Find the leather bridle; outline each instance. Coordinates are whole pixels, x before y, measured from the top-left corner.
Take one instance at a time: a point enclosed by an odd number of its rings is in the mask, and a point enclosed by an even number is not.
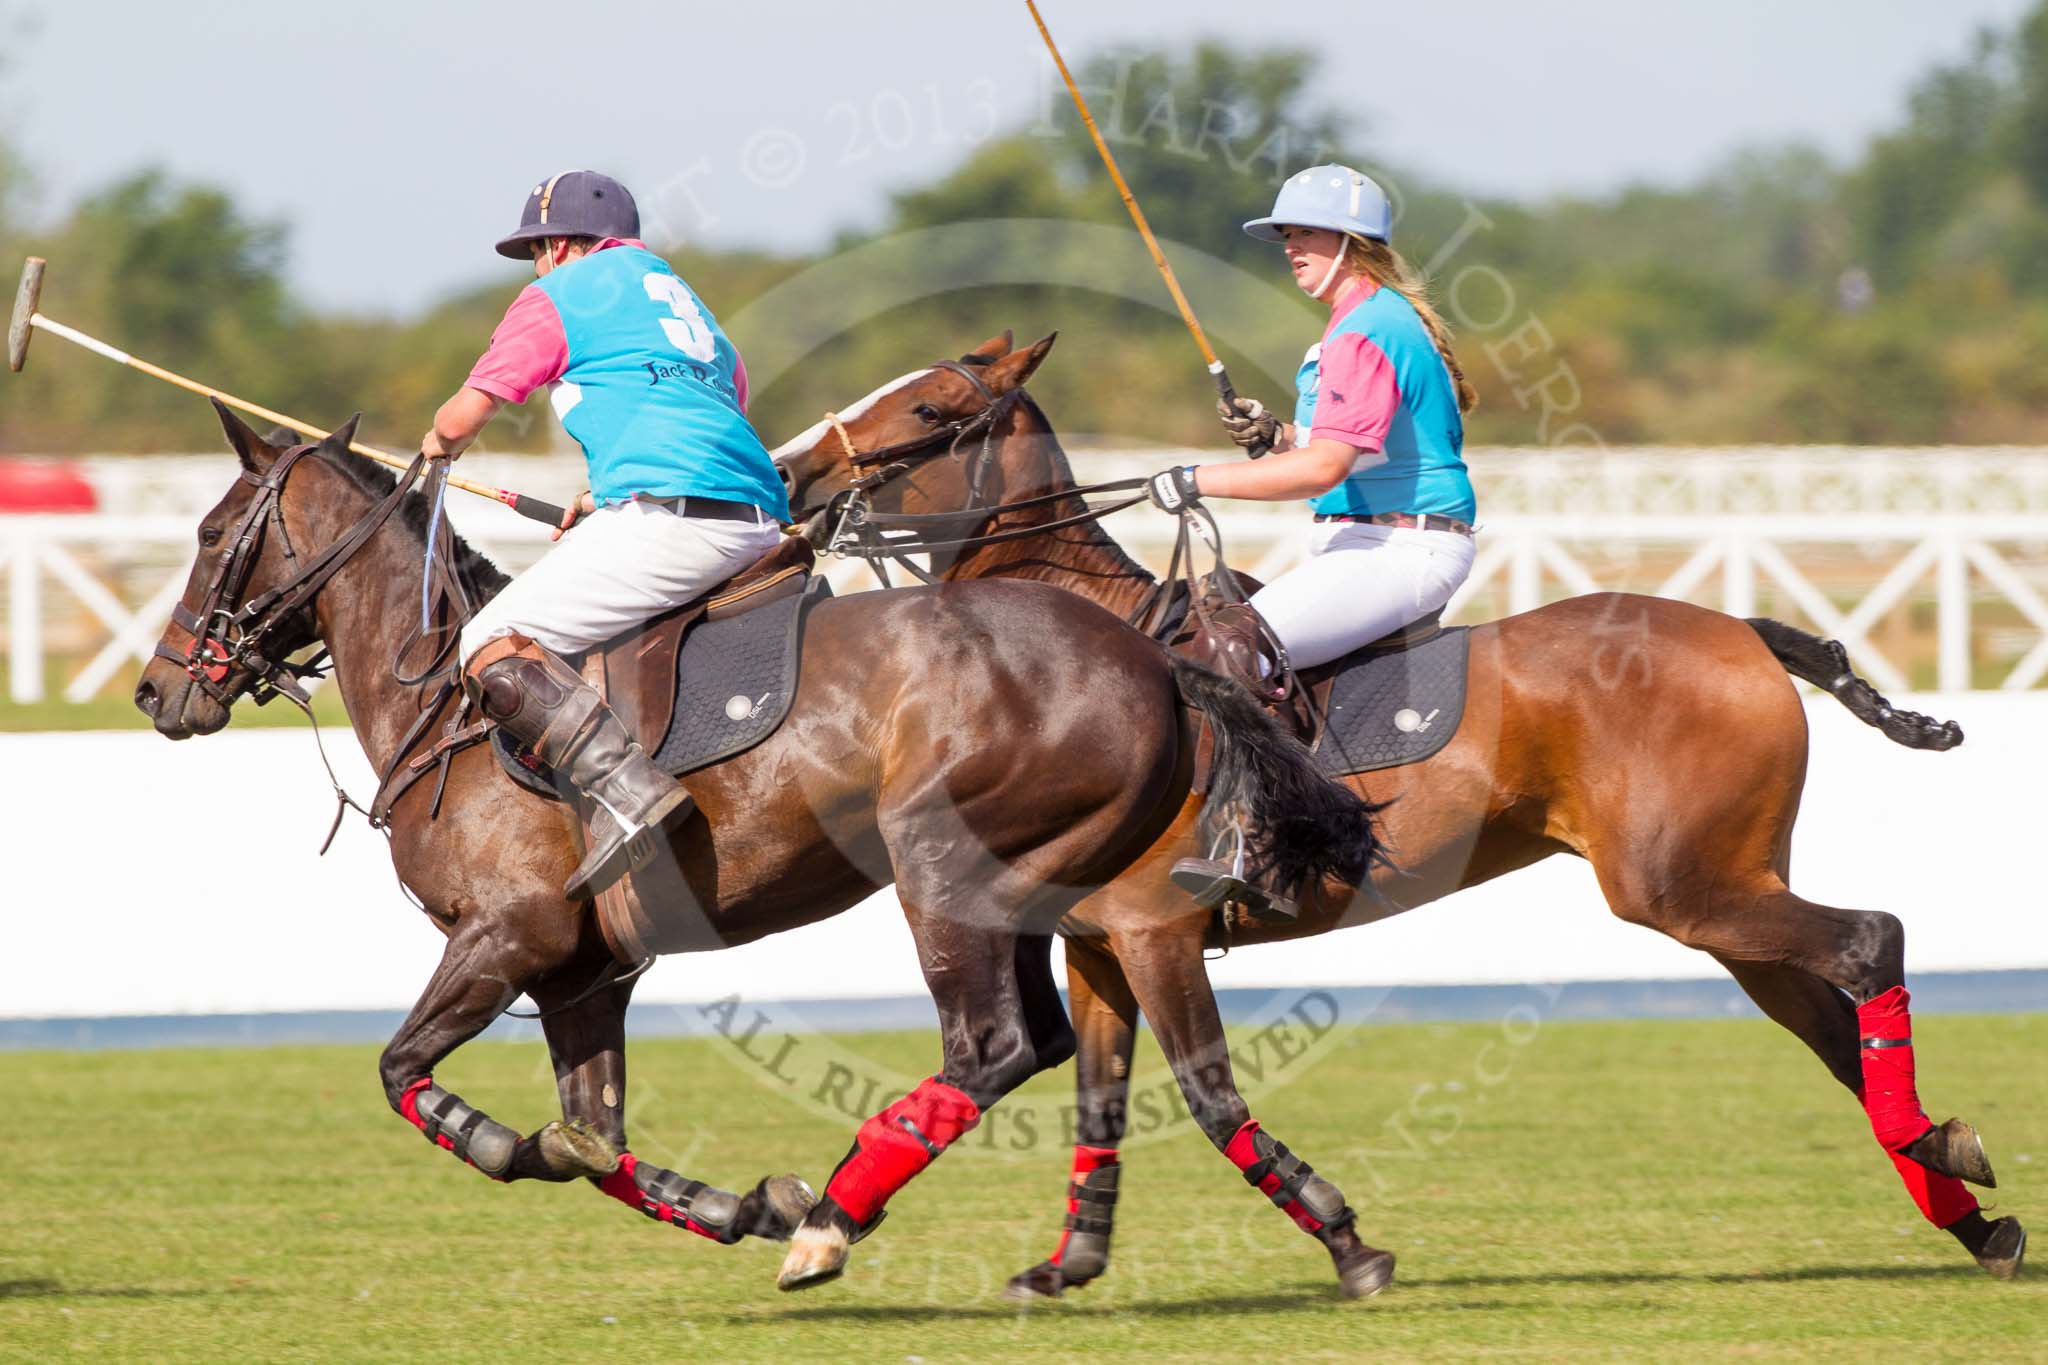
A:
[[[852,488],[867,493],[911,471],[915,465],[942,453],[958,459],[960,444],[978,435],[982,438],[968,481],[974,497],[979,499],[995,428],[1023,396],[1020,388],[999,396],[984,381],[963,363],[943,360],[930,368],[954,373],[970,385],[983,402],[976,411],[937,425],[922,435],[866,451],[857,450],[833,414],[833,424],[839,434],[850,467],[872,471],[855,480]]]
[[[1146,501],[1147,479],[1109,481],[990,504],[985,493],[997,425],[1018,403],[1029,401],[1021,385],[999,396],[961,362],[943,361],[933,367],[961,375],[983,399],[983,407],[918,438],[863,452],[855,449],[843,426],[831,416],[852,469],[873,469],[834,496],[817,522],[831,531],[820,548],[827,553],[868,561],[886,587],[890,585],[886,563],[892,560],[921,581],[932,585],[944,574],[940,556],[955,556],[961,550],[1043,535],[1099,520]],[[1129,624],[1162,641],[1182,632],[1191,614],[1198,622],[1206,617],[1204,599],[1212,594],[1222,602],[1245,602],[1244,588],[1225,560],[1220,530],[1210,509],[1198,502],[1181,513],[1169,568],[1129,616]],[[872,509],[871,494],[941,452],[955,456],[962,441],[976,435],[982,437],[969,472],[967,505],[958,511],[935,513],[884,513]],[[1018,511],[1081,499],[1085,510],[1032,525],[978,534],[964,533],[998,513]],[[1199,534],[1214,558],[1206,589],[1198,578],[1193,540]],[[929,571],[907,557],[918,552],[933,556]],[[1098,495],[1126,495],[1101,504],[1085,505],[1085,498]],[[1283,656],[1276,641],[1269,641],[1276,658]]]
[[[238,476],[257,491],[231,532],[196,611],[178,602],[154,655],[179,665],[195,685],[226,708],[248,693],[261,705],[282,694],[303,705],[308,699],[302,680],[322,675],[326,650],[296,663],[287,657],[318,638],[311,616],[312,599],[395,513],[426,463],[423,454],[400,477],[395,488],[332,544],[302,562],[283,517],[282,494],[292,470],[318,447],[300,444],[284,451],[261,476],[245,468]],[[241,600],[272,529],[284,562],[294,570],[278,585]]]
[[[937,426],[925,435],[866,451],[856,450],[842,425],[833,420],[851,469],[870,470],[832,498],[817,522],[830,531],[821,547],[826,553],[867,560],[888,587],[888,560],[929,585],[939,579],[938,556],[1089,523],[1143,501],[1144,479],[1122,480],[1002,503],[989,503],[987,493],[996,432],[1015,407],[1028,400],[1021,386],[999,395],[962,362],[942,361],[931,367],[959,375],[975,390],[983,405],[975,411]],[[967,469],[968,503],[958,511],[939,513],[886,513],[873,510],[871,494],[940,454],[958,459],[963,442],[980,437]],[[1025,509],[1099,493],[1132,493],[1136,495],[1047,523],[978,535],[962,533],[998,512]],[[915,552],[934,555],[934,569],[928,571],[907,557]]]

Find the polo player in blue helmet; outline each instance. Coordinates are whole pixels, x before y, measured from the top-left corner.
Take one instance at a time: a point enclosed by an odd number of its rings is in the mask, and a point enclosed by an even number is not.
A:
[[[739,353],[694,292],[640,240],[637,207],[623,184],[591,171],[568,171],[534,186],[518,227],[495,245],[500,256],[531,261],[537,281],[518,294],[462,388],[439,409],[421,448],[429,457],[456,459],[501,408],[547,386],[555,412],[587,456],[591,483],[555,535],[560,543],[480,610],[461,632],[464,681],[483,712],[596,803],[592,846],[564,890],[573,898],[593,895],[629,870],[634,850],[651,851],[658,841],[634,836],[681,823],[692,807],[686,792],[650,760],[598,694],[564,660],[697,596],[756,561],[778,543],[789,510],[780,476],[745,413],[748,381]]]
[[[1470,572],[1474,558],[1475,497],[1462,456],[1463,418],[1477,399],[1452,350],[1450,331],[1428,301],[1424,281],[1390,245],[1391,208],[1380,186],[1350,166],[1319,164],[1286,180],[1269,214],[1244,224],[1247,234],[1283,245],[1297,286],[1329,309],[1329,323],[1299,367],[1293,420],[1285,423],[1255,400],[1218,403],[1232,440],[1251,451],[1269,445],[1273,454],[1254,463],[1178,466],[1152,478],[1150,496],[1162,508],[1175,512],[1205,496],[1280,501],[1307,498],[1315,516],[1308,559],[1253,594],[1248,605],[1227,605],[1212,613],[1207,646],[1212,660],[1262,695],[1271,695],[1276,664],[1266,639],[1276,642],[1293,668],[1324,664],[1442,609]],[[1283,918],[1293,913],[1216,859],[1190,859],[1175,868],[1174,878],[1209,903],[1233,897]]]

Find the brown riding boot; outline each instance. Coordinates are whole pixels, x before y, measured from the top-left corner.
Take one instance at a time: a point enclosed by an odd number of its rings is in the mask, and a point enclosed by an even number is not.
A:
[[[596,691],[554,654],[523,635],[497,637],[476,651],[467,664],[464,680],[486,716],[530,748],[537,758],[565,777],[600,807],[592,823],[592,848],[564,887],[571,900],[590,897],[649,860],[660,846],[655,833],[682,823],[693,807],[688,794],[650,760]]]
[[[1204,623],[1183,650],[1186,657],[1240,683],[1265,705],[1283,699],[1285,694],[1271,679],[1271,661],[1266,659],[1267,644],[1258,612],[1247,603],[1227,603],[1204,612]]]

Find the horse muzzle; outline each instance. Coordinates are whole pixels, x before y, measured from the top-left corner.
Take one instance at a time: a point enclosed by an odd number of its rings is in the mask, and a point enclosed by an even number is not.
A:
[[[228,709],[196,685],[193,679],[179,671],[153,664],[145,670],[133,694],[135,706],[151,719],[158,733],[174,740],[215,733],[227,725],[229,718]]]

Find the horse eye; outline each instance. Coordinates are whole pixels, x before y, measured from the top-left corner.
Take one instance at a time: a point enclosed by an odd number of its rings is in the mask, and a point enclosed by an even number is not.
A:
[[[222,538],[222,531],[215,527],[204,527],[199,534],[199,539],[201,546],[210,548],[218,544]]]
[[[920,404],[914,410],[914,415],[924,422],[929,425],[937,425],[940,420],[940,415],[937,409],[929,404]]]

